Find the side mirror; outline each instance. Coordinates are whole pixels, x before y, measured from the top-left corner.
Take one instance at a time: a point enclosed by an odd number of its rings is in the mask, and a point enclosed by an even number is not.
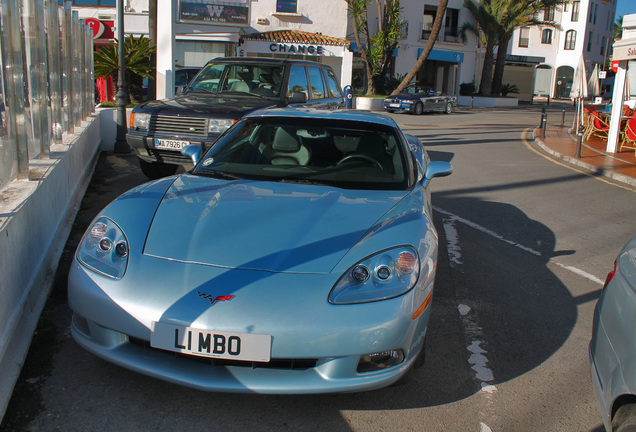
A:
[[[196,165],[200,159],[202,151],[201,147],[197,145],[191,145],[184,147],[181,151],[182,154],[192,160],[194,165]]]
[[[289,101],[290,104],[301,103],[306,103],[307,101],[307,96],[305,93],[301,92],[292,92]]]
[[[423,187],[427,187],[431,180],[436,177],[442,177],[446,176],[451,175],[453,170],[452,166],[449,162],[437,161],[432,161],[427,164],[423,181]]]

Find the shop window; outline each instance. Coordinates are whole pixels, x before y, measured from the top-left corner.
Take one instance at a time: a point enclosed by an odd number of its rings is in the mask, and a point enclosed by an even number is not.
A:
[[[308,84],[306,72],[304,67],[300,66],[292,66],[289,79],[289,93],[290,97],[293,92],[299,92],[304,93],[309,100]]]
[[[458,25],[459,9],[447,8],[446,11],[445,27],[444,34],[444,40],[447,41],[456,42],[458,35]]]
[[[544,44],[551,44],[552,42],[552,37],[553,33],[552,29],[544,29],[542,32],[542,36],[541,43]]]
[[[297,0],[277,0],[276,3],[276,12],[291,13],[296,13],[297,11]]]
[[[524,27],[520,29],[519,43],[519,47],[528,47],[529,45],[529,34],[530,30],[528,27]]]
[[[322,77],[319,67],[308,67],[307,69],[311,86],[312,99],[320,99],[325,98],[326,94]]]
[[[573,50],[575,49],[576,37],[576,31],[574,30],[568,30],[566,33],[565,37],[565,41],[564,50]]]
[[[571,21],[573,22],[577,22],[579,18],[580,1],[574,1],[572,4],[572,10]]]
[[[548,7],[544,9],[544,21],[554,21],[555,13],[555,8],[553,7]]]

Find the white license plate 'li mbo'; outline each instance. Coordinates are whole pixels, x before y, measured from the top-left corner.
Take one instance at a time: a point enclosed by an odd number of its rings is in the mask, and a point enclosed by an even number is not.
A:
[[[158,322],[153,322],[150,343],[151,347],[193,355],[207,357],[245,361],[266,362],[270,361],[271,347],[271,335],[266,335],[235,332],[218,331],[180,326]]]

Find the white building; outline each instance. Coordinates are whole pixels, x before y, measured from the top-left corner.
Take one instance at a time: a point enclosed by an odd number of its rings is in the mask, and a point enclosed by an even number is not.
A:
[[[343,0],[158,0],[157,65],[158,96],[171,96],[172,69],[176,66],[201,66],[209,59],[220,56],[299,57],[331,65],[338,74],[343,85],[364,82],[364,69],[356,51],[353,27],[348,17],[347,3]],[[435,46],[417,79],[420,84],[430,85],[437,91],[456,93],[460,83],[474,81],[476,38],[470,34],[466,43],[459,42],[458,31],[462,24],[472,18],[467,10],[462,8],[463,0],[450,0],[443,22],[443,26]],[[437,9],[437,0],[402,0],[402,17],[407,22],[391,68],[391,74],[405,74],[410,71],[427,42]],[[94,4],[88,7],[73,4],[74,9],[95,28],[96,44],[105,43],[115,34],[116,17],[115,0],[81,0],[81,5]],[[125,0],[125,34],[148,35],[148,0]],[[369,4],[369,23],[373,34],[377,25],[375,2]]]
[[[553,8],[541,11],[537,17],[541,21],[555,21],[560,27],[540,26],[521,27],[515,30],[508,46],[508,63],[529,67],[536,68],[536,75],[533,94],[558,98],[569,98],[574,72],[581,55],[583,56],[589,74],[597,63],[601,69],[610,56],[613,27],[615,19],[616,0],[576,0]]]

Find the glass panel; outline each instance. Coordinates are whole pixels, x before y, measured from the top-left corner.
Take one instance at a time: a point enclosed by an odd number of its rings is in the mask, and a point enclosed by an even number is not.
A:
[[[342,91],[339,87],[335,76],[332,70],[325,70],[326,74],[326,78],[328,87],[329,97],[334,98],[343,97]]]
[[[300,92],[304,93],[307,97],[309,99],[308,85],[307,78],[304,67],[294,66],[291,70],[289,81],[289,93],[290,97],[293,92]]]
[[[291,13],[296,13],[297,11],[297,1],[295,0],[277,0],[276,5],[276,12]]]
[[[307,70],[309,75],[309,79],[311,83],[312,95],[312,99],[321,99],[325,97],[325,93],[324,84],[322,79],[322,75],[319,68],[315,67],[308,67]]]

